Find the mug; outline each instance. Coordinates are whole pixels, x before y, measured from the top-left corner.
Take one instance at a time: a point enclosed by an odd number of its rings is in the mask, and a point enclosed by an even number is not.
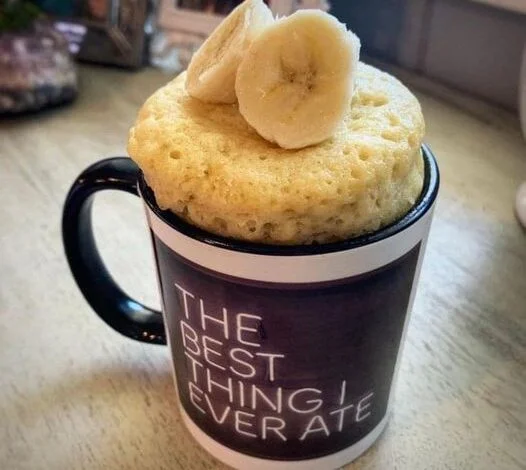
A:
[[[373,444],[387,424],[397,369],[439,186],[439,169],[429,147],[422,146],[425,172],[422,194],[411,210],[398,221],[373,233],[334,243],[288,246],[258,244],[226,238],[199,229],[170,212],[161,210],[138,167],[128,158],[111,158],[92,165],[78,177],[67,196],[63,216],[63,238],[66,255],[73,275],[87,302],[106,323],[125,336],[144,342],[170,345],[180,409],[188,430],[209,453],[234,468],[257,470],[313,470],[337,468],[355,459]],[[91,206],[95,192],[108,189],[122,190],[140,196],[144,201],[155,257],[162,303],[162,313],[144,306],[124,293],[111,277],[98,253],[92,231]]]

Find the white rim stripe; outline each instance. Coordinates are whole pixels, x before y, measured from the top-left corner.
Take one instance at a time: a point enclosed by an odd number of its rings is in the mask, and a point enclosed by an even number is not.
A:
[[[371,447],[381,434],[387,424],[389,415],[387,413],[377,426],[370,431],[367,435],[357,442],[350,446],[342,450],[323,457],[312,459],[292,461],[281,461],[269,459],[270,460],[249,456],[233,450],[221,444],[207,435],[194,423],[181,406],[180,409],[184,423],[192,435],[203,448],[212,455],[224,463],[236,469],[244,470],[248,469],[253,470],[318,470],[323,469],[330,470],[339,468],[346,464],[351,462],[357,458],[370,447]]]
[[[297,256],[277,256],[245,253],[217,247],[201,242],[179,232],[166,223],[146,205],[150,226],[155,235],[174,252],[194,263],[216,272],[248,280],[279,283],[308,283],[330,281],[357,275],[372,271],[388,264],[401,257],[419,243],[426,236],[431,219],[432,207],[418,220],[404,230],[381,241],[348,250],[315,255]]]

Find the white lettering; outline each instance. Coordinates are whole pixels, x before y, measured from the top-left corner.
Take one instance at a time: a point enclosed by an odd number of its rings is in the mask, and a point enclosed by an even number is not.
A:
[[[237,432],[246,436],[256,438],[257,435],[248,431],[240,429],[241,425],[251,428],[254,427],[252,423],[248,421],[243,421],[242,418],[243,417],[250,419],[256,418],[254,414],[249,413],[238,410],[236,410],[234,414],[235,416],[235,428]]]
[[[198,342],[198,336],[196,332],[192,327],[182,320],[181,319],[180,323],[183,345],[185,349],[198,356],[201,354],[200,348]]]
[[[342,382],[340,396],[339,404],[342,405],[343,405],[346,395],[346,380],[343,380]]]
[[[222,357],[222,353],[218,351],[211,348],[209,344],[210,343],[214,344],[218,346],[222,346],[223,344],[222,342],[208,336],[203,336],[202,340],[203,342],[203,350],[205,359],[207,363],[221,370],[226,370],[226,368],[219,364],[215,362],[209,357],[209,353],[218,357]]]
[[[280,413],[282,409],[282,388],[278,386],[275,390],[276,394],[275,403],[260,389],[256,385],[252,384],[251,404],[251,408],[256,411],[257,407],[257,396],[261,397],[266,404],[274,411]]]
[[[331,434],[330,433],[326,424],[321,415],[316,415],[311,418],[304,432],[300,438],[300,441],[302,441],[306,438],[308,434],[313,433],[320,432],[320,431],[324,432],[327,437]],[[318,423],[318,427],[314,427],[316,423]]]
[[[338,414],[339,412],[338,423],[338,431],[342,431],[344,422],[344,417],[345,411],[346,411],[353,408],[355,406],[351,404],[340,408],[339,408],[330,412],[330,415]]]
[[[191,403],[201,412],[204,414],[206,414],[205,410],[196,402],[198,401],[202,401],[202,398],[197,394],[203,394],[203,392],[198,386],[191,382],[188,382],[189,391],[190,399]]]
[[[247,370],[243,372],[236,368],[232,365],[229,367],[230,371],[241,377],[246,378],[253,378],[256,374],[256,369],[250,363],[243,360],[238,356],[244,355],[253,360],[254,355],[250,352],[240,348],[232,348],[229,354],[231,359],[236,362],[236,365],[242,366]]]
[[[189,309],[187,299],[187,297],[194,298],[194,295],[187,291],[178,284],[174,283],[177,289],[181,291],[183,299],[184,310],[186,319],[189,319]]]
[[[321,399],[315,399],[305,400],[304,404],[309,405],[313,405],[309,407],[299,408],[295,402],[296,398],[306,393],[312,393],[316,395],[321,395],[322,392],[320,390],[313,388],[306,388],[297,390],[290,395],[288,401],[288,405],[291,410],[298,413],[304,414],[313,412],[317,410],[322,406],[323,402]]]
[[[206,371],[207,383],[207,389],[209,393],[212,393],[212,387],[214,386],[219,389],[227,392],[229,397],[229,402],[232,403],[233,401],[233,391],[232,378],[228,377],[227,382],[228,385],[224,385],[211,379],[211,371],[207,367]]]
[[[244,313],[239,313],[236,318],[236,336],[238,341],[243,344],[250,346],[257,347],[262,346],[258,343],[256,343],[243,339],[243,332],[247,332],[258,333],[258,329],[250,326],[243,325],[243,319],[251,320],[249,319],[255,320],[261,324],[262,319],[260,316]]]
[[[184,353],[189,360],[191,361],[192,367],[192,373],[193,375],[192,380],[196,383],[198,383],[197,376],[197,366],[202,368],[203,366],[201,363],[194,358],[186,351],[184,351]]]
[[[221,320],[206,314],[205,312],[203,300],[199,299],[200,306],[201,322],[202,329],[205,331],[207,330],[206,325],[206,320],[212,321],[217,323],[223,327],[223,334],[225,339],[229,339],[228,326],[228,321],[227,310],[224,306],[222,309],[222,313],[223,319]]]
[[[356,418],[356,422],[360,422],[366,419],[371,413],[371,411],[369,411],[364,414],[361,413],[363,412],[371,407],[371,403],[370,401],[374,395],[374,392],[371,392],[359,401],[357,407]]]
[[[281,431],[285,426],[285,422],[283,419],[276,417],[271,417],[265,416],[262,420],[262,430],[261,432],[263,440],[267,439],[267,431],[274,431],[283,441],[287,441],[287,439]],[[276,425],[271,426],[272,421]]]
[[[275,378],[275,374],[274,359],[277,358],[282,358],[286,357],[282,354],[260,353],[256,353],[256,356],[263,357],[269,357],[268,366],[269,380],[274,382]]]
[[[243,407],[245,406],[244,385],[244,383],[240,381],[238,381],[239,393],[240,406]]]
[[[205,400],[207,403],[213,417],[215,421],[219,424],[223,424],[223,423],[226,419],[229,413],[231,408],[227,405],[224,410],[222,415],[219,417],[217,416],[213,406],[207,394],[205,394]]]

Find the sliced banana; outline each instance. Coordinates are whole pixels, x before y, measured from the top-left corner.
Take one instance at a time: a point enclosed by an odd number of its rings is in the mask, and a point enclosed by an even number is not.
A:
[[[252,41],[269,25],[274,21],[271,11],[261,0],[246,0],[232,11],[214,31],[194,55],[187,69],[186,87],[190,95],[202,101],[213,103],[236,103],[235,82],[237,70],[242,58]]]
[[[331,136],[341,121],[352,97],[354,76],[359,58],[360,40],[333,16],[318,10],[301,10],[288,17],[277,20],[263,31],[251,45],[238,69],[235,87],[241,113],[246,120],[262,137],[287,149],[301,148],[321,142]]]

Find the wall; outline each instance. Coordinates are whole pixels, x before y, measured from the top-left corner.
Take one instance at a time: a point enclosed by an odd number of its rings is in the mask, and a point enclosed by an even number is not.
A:
[[[526,39],[526,14],[508,11],[468,0],[369,0],[332,0],[332,11],[362,38],[364,54],[390,61],[421,73],[445,83],[511,109],[516,109],[518,100],[518,84],[522,52]]]

